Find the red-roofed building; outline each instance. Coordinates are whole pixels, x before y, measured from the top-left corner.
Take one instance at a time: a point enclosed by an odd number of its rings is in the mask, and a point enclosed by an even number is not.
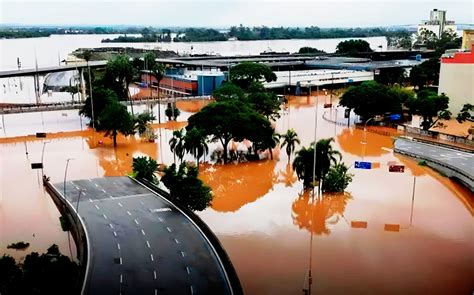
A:
[[[471,103],[469,104],[474,104],[474,45],[473,45],[470,52],[457,52],[444,54],[441,61],[439,84],[438,94],[445,93],[450,98],[449,109],[455,117],[458,114],[464,104]]]

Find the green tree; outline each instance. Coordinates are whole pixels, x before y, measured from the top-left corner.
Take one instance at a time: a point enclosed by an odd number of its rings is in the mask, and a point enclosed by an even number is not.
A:
[[[137,178],[147,180],[154,183],[158,182],[156,177],[155,172],[158,168],[158,165],[156,161],[150,157],[135,157],[134,156],[132,165],[133,171]]]
[[[205,156],[209,151],[209,149],[206,141],[206,137],[202,131],[196,128],[192,128],[186,132],[186,134],[184,137],[184,149],[188,152],[192,154],[196,159],[197,166],[199,169],[199,160],[203,155]]]
[[[231,82],[226,82],[214,91],[212,95],[215,100],[219,102],[222,101],[229,101],[227,100],[234,101],[232,100],[245,101],[246,99],[246,95],[243,89],[236,85]]]
[[[343,192],[352,180],[354,175],[348,172],[348,167],[343,163],[341,162],[329,168],[328,172],[325,176],[322,183],[323,189],[321,189],[325,192],[335,193],[336,192]]]
[[[290,161],[291,155],[295,149],[296,148],[296,144],[300,144],[300,141],[297,134],[294,129],[288,129],[286,133],[281,136],[282,140],[281,147],[282,148],[286,146],[286,151],[288,158],[288,164]]]
[[[464,104],[462,108],[458,114],[456,118],[456,120],[460,123],[464,122],[464,121],[468,120],[472,121],[474,119],[474,115],[470,113],[474,112],[474,105],[467,103],[469,104]]]
[[[188,120],[188,130],[195,128],[201,130],[206,137],[211,137],[211,142],[219,141],[222,144],[224,163],[227,163],[228,157],[228,145],[231,140],[240,141],[247,139],[253,142],[255,152],[259,149],[267,149],[272,139],[273,130],[268,120],[249,106],[250,105],[237,101],[234,102],[226,101],[215,102],[208,105],[199,112],[191,116]]]
[[[410,74],[410,81],[412,85],[418,87],[418,89],[421,89],[428,85],[438,85],[439,81],[440,62],[438,58],[432,58],[426,61],[425,61],[419,65],[412,67]]]
[[[129,91],[128,87],[132,80],[134,76],[134,69],[129,57],[130,56],[124,55],[118,55],[113,58],[109,60],[106,66],[105,71],[104,80],[105,86],[113,90],[121,100],[129,100]]]
[[[185,137],[184,133],[184,129],[179,129],[181,130],[177,130],[173,131],[173,137],[169,140],[170,149],[173,153],[174,157],[174,164],[176,161],[176,156],[179,156],[178,157],[181,162],[185,154],[185,148],[184,143],[185,145],[184,137]]]
[[[139,132],[140,136],[143,136],[148,129],[151,122],[156,119],[152,113],[148,112],[144,112],[135,116],[133,120],[134,120],[134,128]]]
[[[274,72],[266,65],[260,63],[250,62],[243,62],[232,67],[230,75],[230,80],[236,85],[246,90],[251,86],[252,82],[258,82],[264,80],[267,82],[276,81],[277,78]]]
[[[333,149],[331,143],[335,140],[332,138],[327,139],[321,139],[316,144],[312,143],[309,148],[302,147],[297,153],[293,163],[293,167],[299,179],[302,180],[305,187],[313,187],[313,171],[316,182],[322,180],[328,172],[331,166],[334,165],[340,161],[342,157],[339,151]],[[316,158],[316,165],[314,168],[314,155]]]
[[[177,200],[191,210],[197,211],[201,211],[208,207],[212,200],[212,196],[211,189],[202,182],[198,177],[198,169],[194,166],[189,166],[182,162],[177,170],[175,163],[163,170],[163,175],[161,179],[162,183],[169,189],[171,197]]]
[[[280,117],[279,111],[280,109],[280,102],[277,97],[275,93],[267,92],[265,90],[261,91],[257,91],[248,93],[248,98],[253,107],[256,111],[264,116],[269,120],[270,119],[275,120]]]
[[[353,111],[365,119],[368,119],[377,115],[382,115],[388,112],[395,113],[400,113],[401,109],[401,98],[389,92],[389,88],[374,81],[368,81],[356,86],[351,86],[340,98],[339,105],[355,110]]]
[[[325,51],[317,49],[317,48],[310,47],[304,46],[306,47],[301,47],[298,52],[300,54],[324,54],[325,52]]]
[[[16,292],[20,293],[21,284],[22,278],[22,272],[20,268],[16,263],[14,258],[5,254],[0,257],[0,294],[16,294]]]
[[[90,119],[89,126],[93,127],[92,120],[93,116],[95,120],[93,124],[97,125],[98,118],[107,105],[114,102],[118,102],[118,98],[115,92],[109,89],[100,86],[96,86],[92,88],[92,92],[94,99],[92,100],[91,96],[89,95],[86,100],[83,107],[79,112],[79,114]],[[93,114],[93,109],[94,111],[94,117]],[[91,102],[93,101],[93,106]]]
[[[358,39],[354,40],[349,40],[343,41],[338,44],[336,48],[336,53],[341,54],[352,56],[350,55],[356,55],[360,53],[372,52],[372,48],[371,50],[370,45],[367,41],[361,39]]]
[[[97,121],[96,127],[98,131],[105,131],[105,136],[111,136],[115,147],[117,146],[116,136],[120,133],[126,136],[134,133],[134,124],[132,116],[128,112],[126,107],[120,103],[116,101],[110,101],[105,107],[103,111],[100,114]]]
[[[432,127],[437,123],[439,119],[448,119],[451,117],[451,113],[447,110],[449,105],[449,99],[445,94],[438,95],[434,92],[430,90],[423,90],[418,92],[416,96],[408,100],[405,105],[409,108],[412,114],[416,114],[422,116],[421,126],[424,130],[428,130]],[[433,117],[438,117],[434,121]]]
[[[176,106],[174,103],[168,103],[167,107],[165,110],[165,114],[168,118],[169,121],[173,120],[176,121],[178,116],[180,115],[180,111]]]

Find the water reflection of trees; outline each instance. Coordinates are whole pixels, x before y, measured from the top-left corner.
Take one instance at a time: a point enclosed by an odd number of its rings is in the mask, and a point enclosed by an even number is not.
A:
[[[348,192],[333,194],[324,194],[318,198],[316,195],[313,203],[311,196],[312,192],[309,189],[300,193],[292,205],[292,213],[293,223],[301,229],[305,229],[318,235],[329,235],[331,232],[329,226],[337,224],[342,217],[347,204],[353,198]]]
[[[132,164],[133,156],[137,154],[149,156],[153,158],[157,158],[157,144],[143,141],[140,139],[133,136],[127,137],[128,138],[121,136],[118,138],[119,144],[115,149],[111,145],[111,140],[108,138],[101,138],[103,141],[102,145],[97,146],[101,148],[96,148],[95,150],[98,160],[98,164],[104,169],[104,176],[121,176],[132,171]],[[96,146],[99,139],[100,138],[91,136],[87,139],[87,143],[91,149]]]
[[[280,170],[279,173],[279,177],[278,182],[280,183],[284,183],[286,187],[291,187],[298,179],[295,172],[294,171],[291,164],[288,163],[285,168],[285,170]]]
[[[215,210],[221,212],[233,212],[238,210],[245,205],[253,202],[265,195],[272,189],[274,184],[278,181],[277,176],[274,171],[276,161],[260,161],[246,163],[223,165],[214,165],[204,164],[199,176],[205,183],[211,187],[214,196],[211,207]]]

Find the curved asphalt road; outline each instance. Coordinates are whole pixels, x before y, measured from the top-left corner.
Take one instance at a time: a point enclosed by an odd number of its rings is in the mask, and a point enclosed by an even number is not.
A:
[[[86,294],[93,294],[205,294],[231,294],[229,284],[223,269],[211,247],[196,226],[184,215],[164,199],[126,177],[110,177],[66,182],[66,197],[75,206],[80,193],[84,188],[79,203],[79,213],[84,221],[89,238],[91,253]],[[62,182],[54,185],[58,191],[64,194]]]
[[[401,138],[395,139],[394,145],[395,149],[401,150],[422,158],[429,160],[431,159],[446,164],[448,164],[455,167],[467,175],[474,176],[474,154],[444,147],[430,144],[423,143]]]

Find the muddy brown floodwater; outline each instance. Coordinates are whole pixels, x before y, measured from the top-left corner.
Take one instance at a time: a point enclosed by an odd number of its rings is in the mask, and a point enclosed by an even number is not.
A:
[[[237,271],[246,294],[301,294],[312,253],[313,294],[469,294],[474,288],[474,265],[473,194],[459,185],[410,159],[392,153],[392,137],[367,132],[366,145],[361,144],[363,131],[334,124],[322,119],[323,113],[328,118],[343,122],[343,110],[324,109],[322,105],[327,98],[321,95],[318,99],[318,123],[317,138],[335,137],[335,149],[342,151],[344,163],[350,166],[358,159],[375,163],[373,170],[358,170],[351,168],[354,178],[344,194],[319,196],[313,199],[305,192],[293,172],[284,151],[274,150],[274,159],[242,164],[214,165],[207,163],[200,166],[200,176],[213,190],[215,196],[212,206],[199,214],[217,235],[226,249]],[[70,254],[67,234],[61,231],[56,208],[40,184],[41,171],[30,170],[30,163],[41,161],[41,151],[45,146],[45,172],[55,182],[63,182],[66,159],[71,158],[67,175],[68,180],[106,176],[123,175],[130,172],[132,157],[140,155],[147,155],[168,164],[174,160],[168,144],[172,131],[186,125],[185,119],[205,103],[179,102],[183,122],[153,125],[160,137],[153,144],[134,137],[126,138],[120,137],[118,147],[114,149],[110,140],[90,130],[49,134],[46,141],[32,137],[0,138],[0,173],[1,185],[0,208],[0,253],[7,253],[19,258],[32,251],[45,251],[50,244],[57,243],[63,253]],[[275,124],[278,132],[283,133],[289,128],[295,129],[305,147],[313,140],[315,97],[299,97],[291,100],[289,109],[285,111]],[[7,244],[21,240],[30,242],[31,246],[26,252],[6,250]],[[388,161],[395,161],[406,165],[405,173],[388,173]],[[415,201],[412,203],[413,182],[416,176]],[[23,124],[34,124],[25,113]],[[210,144],[211,151],[219,145]]]

